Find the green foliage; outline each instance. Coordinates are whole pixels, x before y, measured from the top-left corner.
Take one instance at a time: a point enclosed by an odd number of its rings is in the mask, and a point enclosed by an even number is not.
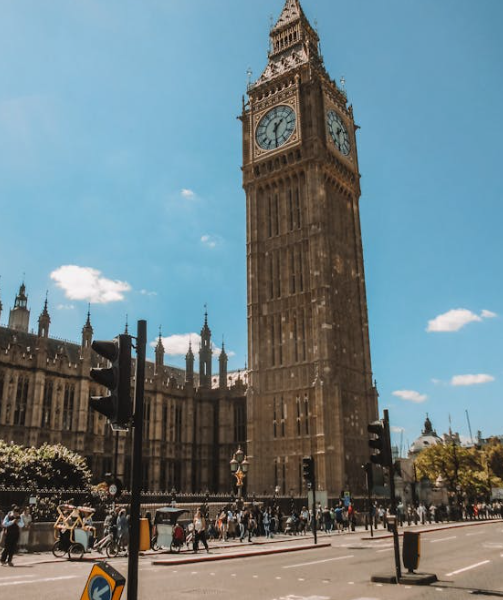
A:
[[[8,444],[0,439],[0,487],[10,487],[39,489],[44,488],[73,489],[88,489],[91,481],[91,473],[87,467],[85,460],[79,455],[59,444],[53,446],[45,444],[38,448],[27,448],[13,444]]]
[[[457,489],[468,498],[472,499],[489,495],[491,487],[502,487],[501,475],[503,475],[503,465],[500,458],[503,454],[503,446],[498,442],[494,447],[490,445],[483,449],[461,447],[450,444],[438,444],[421,451],[415,462],[418,478],[427,478],[434,484],[439,476],[441,476],[448,491],[455,495]]]

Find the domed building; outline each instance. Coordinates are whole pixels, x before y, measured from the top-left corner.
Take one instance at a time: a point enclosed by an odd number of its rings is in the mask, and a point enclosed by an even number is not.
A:
[[[413,443],[410,448],[408,454],[410,458],[414,459],[418,456],[420,452],[431,446],[445,443],[433,428],[430,419],[427,415],[422,433]]]

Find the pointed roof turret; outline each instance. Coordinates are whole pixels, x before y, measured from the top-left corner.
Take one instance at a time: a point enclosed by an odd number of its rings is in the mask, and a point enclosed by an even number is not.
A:
[[[301,5],[299,0],[286,0],[286,2],[282,12],[276,24],[271,31],[276,31],[284,26],[292,23],[298,20],[302,17],[307,20],[302,9]]]
[[[256,83],[249,86],[249,92],[258,86],[286,73],[290,73],[303,65],[310,64],[317,68],[324,70],[323,63],[319,50],[319,36],[306,17],[299,0],[286,0],[283,10],[277,22],[270,32],[270,48],[268,64],[263,73]]]
[[[29,320],[30,312],[27,306],[27,302],[28,298],[26,292],[26,287],[23,279],[23,281],[16,296],[13,309],[11,309],[9,317],[9,328],[21,331],[28,332],[29,328]]]
[[[211,337],[211,331],[208,325],[208,314],[206,304],[205,307],[205,315],[204,324],[201,330],[201,338],[205,339]]]
[[[125,327],[124,333],[125,335],[129,335],[128,326],[128,314],[126,314]]]
[[[155,350],[155,358],[156,374],[160,373],[164,364],[164,359],[165,349],[162,340],[162,328],[163,327],[159,326],[159,335],[157,344]]]
[[[50,316],[48,312],[48,292],[46,292],[46,295],[43,310],[39,317],[38,321],[39,325],[38,330],[38,337],[43,338],[47,338],[49,331],[49,326],[51,321]]]
[[[88,304],[88,309],[86,322],[84,326],[83,330],[88,329],[86,330],[91,330],[91,334],[93,331],[93,329],[90,320],[90,304]]]

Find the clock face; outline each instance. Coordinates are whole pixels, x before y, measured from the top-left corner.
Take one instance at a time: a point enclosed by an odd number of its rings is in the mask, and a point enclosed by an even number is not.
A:
[[[295,130],[296,122],[296,116],[295,111],[290,107],[285,105],[281,105],[273,108],[263,116],[258,125],[256,131],[256,140],[258,144],[262,149],[267,150],[275,149],[285,144],[290,138]]]
[[[335,111],[332,110],[327,113],[327,119],[328,129],[332,140],[339,151],[345,156],[349,155],[351,145],[350,147],[349,135],[340,117]]]

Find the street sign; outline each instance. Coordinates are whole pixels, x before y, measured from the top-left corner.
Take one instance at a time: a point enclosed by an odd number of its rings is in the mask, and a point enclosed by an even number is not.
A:
[[[348,508],[351,502],[351,495],[349,491],[345,491],[344,494],[344,504],[346,508]]]
[[[116,484],[112,483],[109,487],[109,494],[113,496],[115,496],[117,493],[117,488]]]
[[[108,564],[104,562],[98,562],[93,566],[80,600],[119,600],[122,594],[125,584],[125,578]]]

